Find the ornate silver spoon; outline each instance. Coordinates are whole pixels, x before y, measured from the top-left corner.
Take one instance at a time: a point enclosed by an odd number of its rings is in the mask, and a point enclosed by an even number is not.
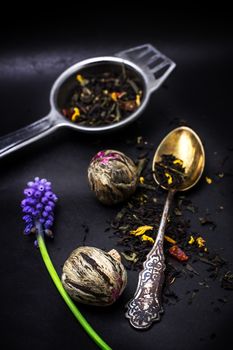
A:
[[[126,316],[129,320],[131,325],[138,329],[147,329],[154,321],[158,321],[163,310],[161,299],[161,294],[164,278],[165,263],[164,262],[163,241],[166,224],[169,211],[174,194],[178,191],[184,191],[189,189],[195,185],[201,177],[205,163],[205,155],[203,146],[201,141],[197,134],[191,129],[187,127],[179,127],[170,132],[162,141],[158,147],[155,153],[152,166],[153,174],[155,181],[162,187],[168,191],[167,199],[165,203],[157,236],[154,244],[143,265],[143,269],[139,274],[139,278],[137,288],[134,296],[127,305],[127,309]],[[172,189],[161,184],[154,171],[157,162],[159,162],[163,154],[172,154],[177,158],[182,160],[185,168],[185,178],[182,184]]]

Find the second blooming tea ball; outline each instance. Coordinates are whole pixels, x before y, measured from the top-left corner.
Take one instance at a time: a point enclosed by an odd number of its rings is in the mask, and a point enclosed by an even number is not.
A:
[[[121,202],[127,199],[131,195],[135,192],[138,178],[137,173],[137,167],[131,159],[124,154],[118,151],[112,150],[104,150],[97,153],[92,159],[90,164],[88,168],[88,178],[91,189],[95,192],[96,196],[103,204],[110,205],[116,204]]]

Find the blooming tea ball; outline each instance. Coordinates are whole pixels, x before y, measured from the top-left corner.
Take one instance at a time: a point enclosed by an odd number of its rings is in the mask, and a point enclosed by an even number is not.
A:
[[[106,252],[97,248],[84,246],[86,247],[80,247],[74,250],[64,264],[62,276],[62,284],[70,296],[75,300],[82,303],[87,304],[101,306],[107,306],[113,304],[121,295],[127,283],[127,274],[126,270],[121,262],[120,254],[114,249],[109,252]]]
[[[124,154],[118,151],[112,150],[105,150],[97,153],[92,159],[88,168],[88,178],[91,189],[95,192],[96,196],[100,202],[107,205],[111,205],[119,203],[127,199],[131,195],[135,192],[138,178],[137,173],[137,167],[131,159]]]

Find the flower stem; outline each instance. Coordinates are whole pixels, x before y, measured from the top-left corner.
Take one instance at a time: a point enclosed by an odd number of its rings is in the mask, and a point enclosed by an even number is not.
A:
[[[57,273],[49,256],[45,243],[42,229],[41,224],[37,222],[36,224],[37,232],[37,239],[42,258],[51,277],[54,283],[65,302],[75,317],[87,333],[99,347],[103,350],[112,350],[109,345],[105,343],[103,339],[99,336],[91,326],[86,320],[76,306],[65,290]]]

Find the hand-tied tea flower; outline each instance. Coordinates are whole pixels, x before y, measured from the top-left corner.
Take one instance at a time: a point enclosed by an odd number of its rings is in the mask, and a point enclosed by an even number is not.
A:
[[[108,253],[98,248],[85,246],[83,247],[79,247],[73,251],[66,261],[63,267],[62,280],[63,285],[66,290],[73,299],[82,303],[87,304],[101,306],[105,306],[113,304],[119,297],[122,293],[127,283],[127,273],[121,261],[120,255],[116,250],[112,250]]]
[[[51,183],[45,179],[41,179],[35,176],[34,180],[27,183],[27,187],[23,190],[25,197],[21,203],[23,214],[23,219],[25,223],[24,233],[25,235],[36,234],[36,246],[39,247],[42,258],[51,277],[61,296],[77,320],[88,334],[101,349],[106,350],[112,350],[95,331],[85,319],[65,290],[49,256],[44,239],[44,234],[50,237],[54,236],[50,230],[53,225],[54,219],[54,212],[55,204],[58,198],[52,190]]]
[[[109,205],[116,204],[121,202],[128,198],[135,192],[138,180],[138,168],[131,159],[124,154],[118,151],[112,150],[104,150],[97,153],[92,159],[88,168],[88,178],[91,189],[94,191],[98,200],[104,204]]]
[[[122,70],[114,73],[109,71],[95,72],[86,70],[83,74],[79,73],[74,78],[73,85],[73,89],[70,94],[70,97],[62,108],[61,110],[63,115],[71,121],[80,125],[91,126],[109,125],[121,121],[137,110],[141,103],[143,96],[142,87],[138,78],[129,71],[126,67],[122,66]]]

